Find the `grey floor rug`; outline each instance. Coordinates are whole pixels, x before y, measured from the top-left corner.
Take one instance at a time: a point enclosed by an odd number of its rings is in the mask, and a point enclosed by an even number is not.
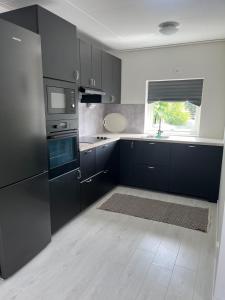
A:
[[[156,221],[175,225],[195,230],[198,230],[203,232],[207,232],[208,228],[209,218],[209,208],[203,208],[190,206],[167,202],[139,197],[130,195],[115,193],[105,202],[98,208],[104,210],[113,212],[120,213],[137,217]]]

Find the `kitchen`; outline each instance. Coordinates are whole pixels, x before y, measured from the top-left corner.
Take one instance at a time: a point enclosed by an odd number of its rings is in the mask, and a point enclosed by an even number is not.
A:
[[[105,28],[101,22],[89,16],[102,12],[92,12],[85,18],[88,2],[82,3],[50,1],[38,1],[32,4],[27,1],[0,1],[1,12],[1,82],[0,86],[2,107],[0,118],[2,131],[0,193],[0,275],[4,280],[0,281],[0,299],[130,299],[223,299],[220,280],[223,276],[223,218],[224,202],[223,169],[223,140],[225,120],[225,41],[225,33],[218,28],[201,38],[200,28],[190,40],[183,31],[183,25],[176,22],[156,22],[159,42],[153,36],[107,39],[107,34],[115,35]],[[105,23],[109,19],[118,31],[112,11],[120,6],[114,7],[108,2],[103,5]],[[126,7],[138,8],[128,0],[121,8],[120,17],[126,16]],[[222,14],[224,6],[219,1],[214,5]],[[171,10],[167,7],[168,17]],[[131,25],[131,18],[126,20]]]

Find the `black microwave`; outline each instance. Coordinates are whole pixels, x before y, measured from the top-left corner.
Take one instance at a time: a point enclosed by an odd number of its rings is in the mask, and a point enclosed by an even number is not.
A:
[[[44,78],[44,83],[45,97],[46,119],[49,120],[58,120],[73,119],[78,117],[78,110],[77,91],[75,83],[66,82],[57,80],[49,79]]]

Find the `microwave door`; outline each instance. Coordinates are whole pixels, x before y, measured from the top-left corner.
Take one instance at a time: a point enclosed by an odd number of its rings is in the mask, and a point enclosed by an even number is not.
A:
[[[51,114],[62,114],[66,113],[66,96],[63,88],[53,87],[48,87],[48,113]]]

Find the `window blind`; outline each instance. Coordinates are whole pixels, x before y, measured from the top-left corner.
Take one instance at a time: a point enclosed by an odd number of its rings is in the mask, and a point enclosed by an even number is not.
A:
[[[159,81],[150,81],[148,84],[148,103],[152,103],[158,101],[175,102],[179,102],[188,101],[198,106],[202,105],[201,104],[202,96],[203,83],[203,79],[193,79],[189,80],[181,80]]]

